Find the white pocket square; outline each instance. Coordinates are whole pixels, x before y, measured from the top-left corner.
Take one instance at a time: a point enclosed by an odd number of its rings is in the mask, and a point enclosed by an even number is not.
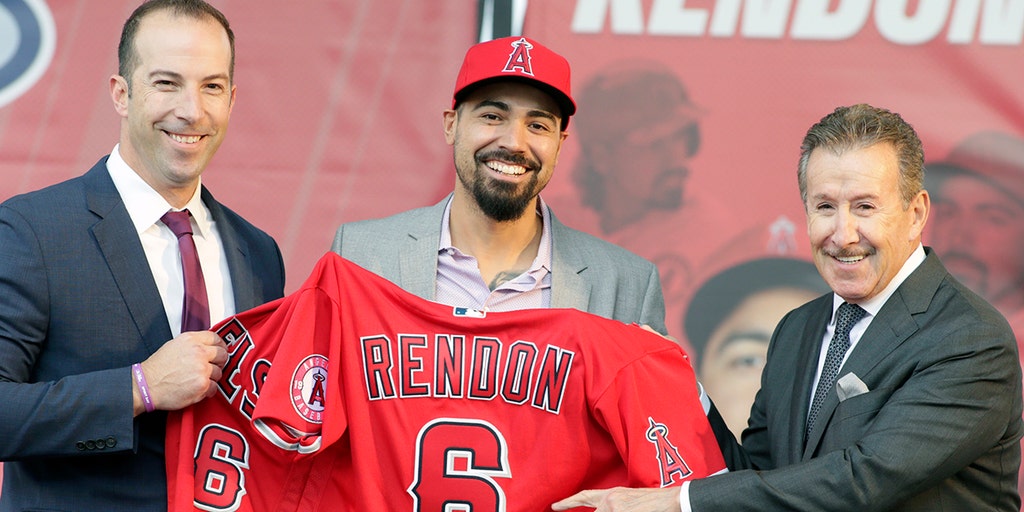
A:
[[[848,399],[868,392],[869,390],[865,383],[858,378],[854,373],[848,373],[839,379],[836,384],[838,395],[840,402],[844,401]]]

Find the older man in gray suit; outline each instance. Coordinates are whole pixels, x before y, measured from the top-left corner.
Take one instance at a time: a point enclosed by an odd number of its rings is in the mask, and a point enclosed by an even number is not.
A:
[[[1021,505],[1016,483],[1022,432],[1021,374],[1014,337],[1005,319],[989,304],[955,280],[920,238],[931,208],[928,193],[923,187],[923,150],[914,129],[895,113],[865,105],[839,108],[811,128],[803,141],[798,175],[816,267],[834,292],[803,305],[782,318],[772,338],[761,383],[742,442],[755,471],[738,471],[685,484],[682,489],[619,489],[583,492],[554,505],[555,510],[590,505],[600,511],[785,511],[1017,511]]]

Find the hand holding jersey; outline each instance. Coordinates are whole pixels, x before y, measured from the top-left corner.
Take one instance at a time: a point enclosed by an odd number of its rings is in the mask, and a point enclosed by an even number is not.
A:
[[[210,331],[194,331],[183,333],[168,341],[156,352],[141,364],[148,390],[156,410],[175,410],[188,406],[213,395],[224,365],[228,361],[226,344],[218,335]],[[144,401],[137,383],[133,388],[134,404],[136,416],[145,411]]]

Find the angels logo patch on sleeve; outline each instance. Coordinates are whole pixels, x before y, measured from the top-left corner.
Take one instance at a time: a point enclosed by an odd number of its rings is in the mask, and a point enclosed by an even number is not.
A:
[[[668,438],[669,430],[666,425],[654,422],[653,418],[648,417],[649,425],[646,434],[648,441],[655,445],[657,461],[660,467],[661,487],[665,487],[684,480],[690,476],[692,472],[677,449]]]
[[[292,402],[297,413],[311,423],[322,424],[326,400],[327,372],[328,362],[326,357],[319,355],[310,355],[297,366],[292,379]]]

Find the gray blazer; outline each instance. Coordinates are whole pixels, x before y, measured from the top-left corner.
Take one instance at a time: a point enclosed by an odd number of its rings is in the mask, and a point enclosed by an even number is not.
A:
[[[883,306],[840,371],[840,380],[851,372],[865,384],[866,392],[851,391],[842,402],[833,388],[805,445],[803,432],[811,387],[827,322],[831,316],[832,294],[823,296],[791,312],[780,322],[771,341],[767,362],[742,443],[754,467],[768,471],[739,471],[691,483],[690,496],[694,511],[949,511],[1019,511],[1020,503],[1017,486],[1022,430],[1021,373],[1014,336],[1005,319],[991,306],[952,278],[930,249],[925,260]]]
[[[2,511],[45,510],[164,511],[167,505],[164,460],[164,413],[158,411],[133,418],[131,365],[147,358],[171,337],[171,330],[141,243],[125,207],[107,171],[104,158],[83,176],[31,193],[11,198],[0,205],[0,397],[0,458],[5,461],[0,507]],[[220,204],[204,188],[201,199],[209,209],[223,239],[237,310],[243,311],[283,295],[285,266],[275,240]]]
[[[662,333],[666,333],[664,303],[657,269],[652,263],[622,248],[566,226],[551,214],[552,261],[552,307],[574,308],[627,323],[645,324]],[[332,249],[343,257],[390,280],[413,294],[429,300],[434,300],[440,230],[447,198],[435,205],[407,211],[387,218],[355,222],[341,225],[337,230]]]

